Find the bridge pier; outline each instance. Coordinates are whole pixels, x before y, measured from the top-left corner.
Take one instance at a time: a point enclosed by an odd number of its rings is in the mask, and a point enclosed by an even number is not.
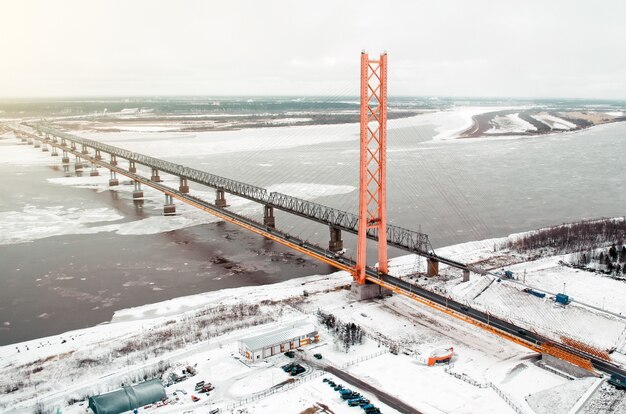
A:
[[[69,158],[67,164],[63,164],[63,170],[65,174],[66,177],[68,177],[72,174],[70,174],[69,166]]]
[[[35,149],[36,148],[40,148],[41,145],[39,140],[32,140],[28,143],[30,144],[32,143]]]
[[[70,162],[69,156],[68,152],[64,150],[63,152],[62,161],[63,164],[69,164]]]
[[[138,200],[143,198],[144,196],[144,194],[141,188],[141,183],[138,181],[134,181],[134,187],[133,196],[133,200]]]
[[[26,137],[22,135],[21,138],[21,140],[19,140],[23,143],[27,143],[27,139]]]
[[[52,142],[54,143],[58,143],[58,140],[57,136],[53,136],[52,138]]]
[[[117,166],[118,164],[116,157],[116,155],[111,154],[110,159],[110,164],[114,166]]]
[[[71,145],[71,150],[75,151],[77,149],[76,144],[74,141],[71,141],[70,147]]]
[[[343,250],[343,241],[341,237],[341,230],[332,226],[329,226],[330,233],[329,250],[334,253],[339,252]]]
[[[79,158],[81,157],[76,156],[75,159],[75,171],[82,170],[83,168],[83,164],[81,159]]]
[[[119,185],[119,181],[116,176],[116,172],[112,170],[111,169],[110,174],[109,186],[115,186]]]
[[[92,163],[91,166],[90,176],[99,176],[99,170],[98,172],[96,164]]]
[[[388,289],[383,288],[377,284],[366,281],[366,283],[362,285],[357,283],[356,281],[353,281],[351,285],[351,291],[354,295],[358,301],[376,298],[382,298],[387,297],[392,295],[392,291]]]
[[[470,271],[468,269],[464,269],[463,272],[463,277],[462,281],[464,282],[468,282],[470,279]]]
[[[102,158],[100,150],[96,149],[95,154],[95,159],[98,160],[102,160]]]
[[[433,258],[428,258],[427,261],[427,276],[437,276],[439,273],[439,261]]]
[[[67,145],[66,140],[63,138],[61,138],[61,146],[66,147]]]
[[[273,207],[271,206],[264,205],[264,213],[263,222],[264,226],[272,228],[275,228],[275,219]]]
[[[47,143],[44,142],[42,146],[42,152],[49,152],[49,147],[48,149]]]
[[[216,207],[223,208],[227,207],[225,196],[225,193],[223,188],[217,188],[216,191],[216,198],[215,203]]]
[[[48,133],[46,133],[44,139],[47,141],[51,140],[50,139],[50,137]]]
[[[156,182],[160,182],[162,181],[159,175],[159,171],[155,168],[153,166],[150,181]]]
[[[182,193],[186,194],[189,193],[189,187],[187,179],[188,178],[180,177],[179,191]]]
[[[57,148],[56,146],[52,146],[52,149],[51,156],[58,156]]]
[[[130,160],[129,163],[129,169],[128,169],[130,173],[136,173],[137,171],[135,161]]]
[[[163,209],[163,214],[166,216],[176,215],[176,207],[173,201],[173,199],[171,195],[167,194],[165,194],[165,203]]]
[[[89,154],[87,146],[83,144],[82,146],[82,150],[81,153],[87,155],[85,154]]]

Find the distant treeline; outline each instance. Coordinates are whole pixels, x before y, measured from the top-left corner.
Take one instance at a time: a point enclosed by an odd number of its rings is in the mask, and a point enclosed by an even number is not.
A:
[[[584,221],[537,230],[517,239],[506,242],[503,247],[519,252],[525,252],[542,249],[550,249],[555,253],[570,253],[599,248],[611,243],[621,247],[626,237],[626,220],[622,219],[600,219],[602,220]]]

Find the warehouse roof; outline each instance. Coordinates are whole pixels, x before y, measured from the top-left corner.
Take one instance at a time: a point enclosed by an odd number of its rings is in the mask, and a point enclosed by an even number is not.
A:
[[[93,410],[95,414],[117,414],[129,411],[161,400],[166,397],[166,392],[160,380],[154,379],[136,385],[123,388],[109,393],[91,397],[89,399],[89,407]]]
[[[311,323],[301,322],[288,326],[253,337],[241,339],[240,342],[244,343],[250,350],[255,350],[287,342],[291,340],[317,331],[317,327]]]

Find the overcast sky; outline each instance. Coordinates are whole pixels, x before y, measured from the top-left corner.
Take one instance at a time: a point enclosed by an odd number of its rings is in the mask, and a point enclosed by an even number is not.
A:
[[[626,99],[626,0],[476,1],[362,1],[295,1],[251,0],[191,1],[1,0],[0,11],[0,97],[127,95],[351,95],[358,94],[359,55],[362,48],[375,55],[385,50],[389,53],[389,94],[429,96],[565,97]]]

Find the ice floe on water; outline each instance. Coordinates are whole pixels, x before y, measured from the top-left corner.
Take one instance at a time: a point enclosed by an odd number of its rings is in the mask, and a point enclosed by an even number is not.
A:
[[[28,242],[48,237],[72,234],[91,234],[106,230],[106,226],[92,226],[95,224],[120,220],[124,217],[112,209],[106,207],[85,209],[67,208],[62,206],[46,207],[39,207],[32,205],[27,205],[20,211],[10,211],[0,212],[0,245]]]

